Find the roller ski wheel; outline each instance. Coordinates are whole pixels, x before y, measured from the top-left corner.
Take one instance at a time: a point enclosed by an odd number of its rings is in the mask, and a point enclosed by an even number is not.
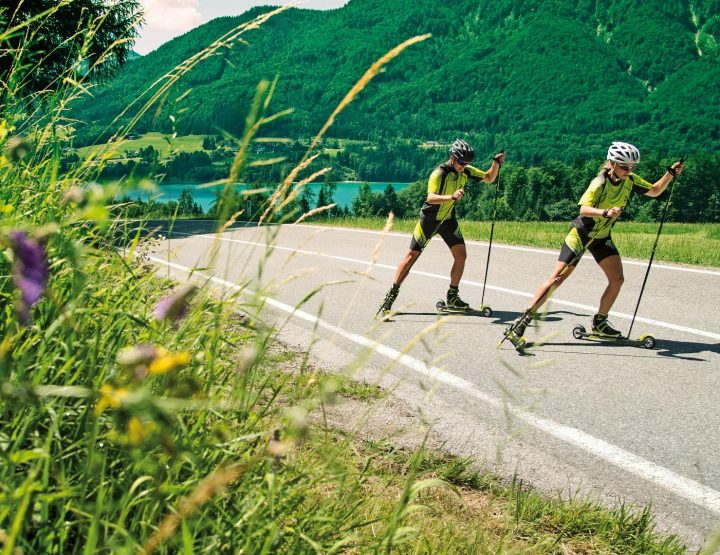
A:
[[[639,337],[643,347],[647,349],[654,349],[656,346],[656,341],[653,335],[647,334],[643,334]]]
[[[587,336],[587,332],[584,326],[580,325],[576,325],[573,329],[572,333],[574,338],[580,340],[586,337]]]

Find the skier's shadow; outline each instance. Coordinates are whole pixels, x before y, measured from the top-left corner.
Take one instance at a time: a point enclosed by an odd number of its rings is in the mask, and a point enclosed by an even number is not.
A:
[[[388,322],[393,322],[392,318],[399,316],[444,316],[461,317],[466,316],[483,318],[491,321],[492,325],[499,325],[506,326],[513,322],[521,313],[513,311],[493,311],[492,315],[488,318],[481,310],[472,310],[462,313],[447,313],[435,311],[422,311],[400,310],[393,313]],[[533,325],[545,322],[555,322],[563,320],[563,316],[585,317],[588,315],[565,311],[555,311],[543,314],[542,318],[535,320]]]
[[[720,354],[720,345],[688,341],[682,341],[670,340],[659,338],[657,341],[656,347],[651,350],[646,350],[640,345],[634,345],[630,343],[621,341],[587,341],[561,342],[549,340],[538,343],[529,342],[527,348],[560,347],[567,347],[590,346],[594,344],[604,349],[613,349],[633,347],[645,352],[647,356],[656,356],[669,357],[675,359],[700,362],[708,362],[707,358],[688,356],[687,355],[706,352]]]
[[[535,326],[541,325],[546,322],[554,322],[563,321],[564,317],[570,316],[578,318],[588,317],[588,314],[581,314],[569,311],[550,311],[552,312],[543,313],[537,318],[533,320],[532,325]],[[493,324],[504,325],[508,325],[515,321],[516,318],[520,316],[521,312],[499,311],[493,313],[492,318],[496,320]]]
[[[720,354],[720,344],[715,344],[695,342],[691,342],[668,340],[659,338],[656,348],[659,356],[678,358],[685,360],[704,361],[708,359],[684,356],[679,356],[689,354],[707,352]]]
[[[720,354],[720,344],[691,341],[683,341],[673,340],[656,337],[657,343],[654,349],[648,350],[647,355],[653,353],[657,356],[668,357],[683,360],[702,362],[707,362],[708,358],[693,357],[688,355],[706,352]],[[539,344],[528,343],[528,348],[548,346],[572,346],[596,344],[600,347],[615,348],[625,348],[633,345],[626,342],[598,341],[584,341],[564,342],[549,340]],[[560,315],[569,315],[577,317],[590,317],[586,314],[579,314],[567,311],[551,311],[540,319],[533,322],[535,326],[547,322],[563,320]],[[517,317],[520,313],[514,313],[513,319]],[[639,344],[637,348],[643,348]]]
[[[431,312],[421,311],[401,311],[393,312],[393,313],[390,317],[386,318],[384,322],[391,323],[399,321],[411,322],[414,321],[422,322],[428,320],[424,319],[412,320],[404,317],[414,316],[425,317],[436,317],[434,318],[447,317],[451,319],[447,323],[458,323],[469,324],[473,322],[464,319],[464,317],[469,317],[473,318],[478,317],[485,318],[482,312],[473,310],[461,313],[447,313],[435,311]]]

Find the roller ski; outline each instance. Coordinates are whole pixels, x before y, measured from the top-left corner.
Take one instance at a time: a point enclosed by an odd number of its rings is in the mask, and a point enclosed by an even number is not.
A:
[[[514,347],[517,352],[521,354],[527,354],[525,349],[528,345],[528,343],[524,336],[525,330],[532,320],[534,315],[528,310],[518,316],[505,330],[503,338],[497,346],[498,349],[506,339],[514,346]]]
[[[394,284],[387,293],[383,302],[381,306],[375,315],[376,319],[388,320],[393,313],[392,306],[397,298],[399,291],[399,285]]]
[[[465,309],[461,309],[450,306],[445,300],[439,300],[436,304],[437,313],[442,315],[449,314],[479,313],[486,317],[491,317],[493,313],[491,307],[487,305],[483,305],[477,309],[469,308]]]
[[[478,310],[472,309],[469,304],[462,300],[459,296],[458,288],[451,286],[447,293],[447,300],[439,300],[436,304],[436,308],[439,314],[463,314],[473,312],[480,312],[485,316],[490,317],[492,314],[492,309],[488,306],[484,305]]]
[[[607,320],[607,316],[602,314],[596,314],[593,319],[593,324],[589,333],[584,326],[580,325],[575,326],[572,332],[575,339],[602,342],[616,342],[635,345],[639,345],[647,349],[653,349],[656,345],[656,340],[651,334],[643,334],[636,340],[624,335],[618,330],[611,327]]]

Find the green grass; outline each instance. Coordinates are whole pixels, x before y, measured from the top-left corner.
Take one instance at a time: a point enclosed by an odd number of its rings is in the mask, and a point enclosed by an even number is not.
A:
[[[659,241],[654,260],[712,267],[720,267],[720,224],[698,224],[666,223]],[[516,222],[496,222],[493,241],[515,245],[531,246],[559,250],[569,226],[567,222]],[[613,238],[622,256],[643,259],[649,259],[658,231],[658,224],[649,223],[619,222],[613,232]],[[378,218],[345,218],[340,219],[312,221],[316,224],[364,228],[369,229],[383,229],[386,220]],[[490,234],[491,223],[461,220],[461,227],[464,237],[469,240],[487,241]],[[394,220],[393,230],[412,234],[417,220]]]
[[[167,157],[172,152],[191,152],[203,150],[202,143],[206,135],[195,135],[177,136],[173,138],[169,135],[156,132],[150,132],[138,136],[134,139],[127,139],[119,141],[113,146],[109,153],[110,159],[123,157],[127,153],[151,146],[158,151],[161,157]],[[83,147],[76,149],[78,153],[82,158],[86,158],[102,150],[106,145],[94,146]]]

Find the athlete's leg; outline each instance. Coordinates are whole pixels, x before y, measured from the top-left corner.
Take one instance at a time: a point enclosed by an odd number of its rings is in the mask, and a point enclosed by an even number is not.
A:
[[[530,323],[535,315],[546,301],[553,293],[570,275],[574,270],[583,251],[582,243],[578,243],[578,239],[571,229],[563,242],[557,263],[550,277],[539,286],[534,295],[529,306],[511,323],[506,333],[512,332],[518,337],[522,337],[526,328]]]
[[[410,249],[408,249],[407,253],[401,261],[396,271],[394,279],[394,285],[400,286],[409,273],[412,267],[421,254],[421,251]]]
[[[550,296],[564,281],[574,271],[575,266],[562,261],[558,261],[553,272],[548,280],[544,281],[537,290],[528,308],[519,315],[510,325],[508,330],[512,329],[514,334],[518,337],[522,337],[524,335],[526,328],[531,322],[534,316]]]
[[[562,261],[558,261],[551,276],[539,286],[528,308],[532,314],[535,314],[558,287],[571,275],[576,266],[571,266],[567,263]]]
[[[619,255],[613,255],[602,259],[598,263],[604,272],[608,280],[608,284],[601,298],[598,311],[600,314],[607,315],[614,303],[620,291],[624,281],[623,269],[621,259]]]
[[[450,285],[454,287],[458,287],[463,274],[467,255],[465,244],[457,244],[450,248],[453,258],[453,264],[450,273]]]
[[[397,268],[394,279],[394,285],[399,287],[406,278],[415,262],[418,258],[428,243],[437,227],[433,220],[429,221],[422,217],[417,223],[414,230],[409,249]]]

